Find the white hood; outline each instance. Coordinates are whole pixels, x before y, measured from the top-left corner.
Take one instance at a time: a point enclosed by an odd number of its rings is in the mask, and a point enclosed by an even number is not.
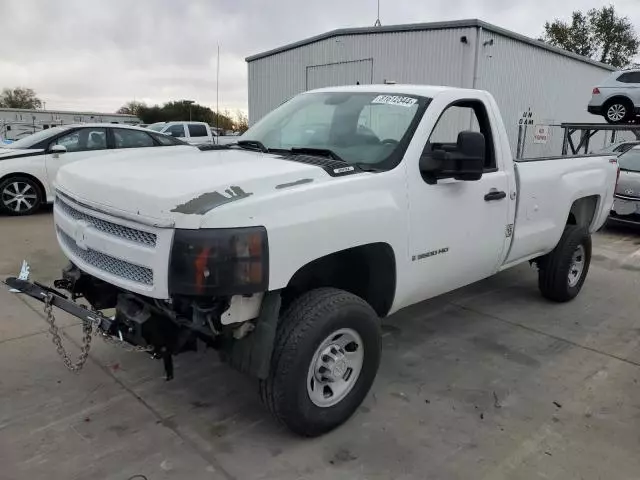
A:
[[[284,186],[327,180],[332,178],[319,167],[282,159],[275,155],[243,150],[202,151],[195,149],[178,153],[169,149],[160,148],[134,152],[124,152],[71,164],[60,169],[55,186],[72,197],[96,207],[108,207],[106,211],[127,213],[164,221],[156,223],[167,225],[179,215],[201,215],[215,208],[225,208],[234,202],[241,201],[248,197],[253,201],[267,194],[272,195]]]
[[[18,149],[6,148],[0,147],[0,161],[4,159],[16,158],[24,156],[29,156],[42,153],[45,150],[41,149]]]

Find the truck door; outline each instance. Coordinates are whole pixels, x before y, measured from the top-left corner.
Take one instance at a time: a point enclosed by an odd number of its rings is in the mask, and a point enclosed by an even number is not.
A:
[[[410,256],[413,282],[416,287],[412,301],[418,301],[443,293],[490,276],[498,270],[505,244],[505,237],[508,220],[508,173],[501,168],[494,142],[498,135],[490,120],[487,107],[482,100],[455,101],[445,108],[430,133],[422,154],[427,154],[436,149],[452,150],[456,148],[458,134],[462,131],[477,131],[484,134],[486,144],[484,173],[479,181],[465,181],[448,178],[438,180],[437,184],[429,185],[423,178],[416,162],[409,164],[408,181],[410,208]]]

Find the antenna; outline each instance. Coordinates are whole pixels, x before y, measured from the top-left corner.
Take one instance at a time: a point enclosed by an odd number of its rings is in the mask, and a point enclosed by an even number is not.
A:
[[[219,82],[220,58],[220,47],[218,43],[217,48],[217,62],[216,85],[216,132],[219,136]]]
[[[379,27],[381,26],[380,15],[380,0],[377,0],[377,17],[374,27]]]

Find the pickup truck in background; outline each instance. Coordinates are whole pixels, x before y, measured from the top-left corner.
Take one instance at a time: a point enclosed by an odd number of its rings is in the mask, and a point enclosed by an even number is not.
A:
[[[56,233],[61,249],[71,262],[55,285],[69,291],[72,299],[83,297],[96,311],[79,310],[75,303],[26,280],[6,279],[9,286],[71,312],[110,338],[134,344],[164,359],[168,379],[173,375],[172,355],[196,348],[196,339],[217,350],[230,365],[259,379],[261,398],[275,417],[296,433],[314,437],[345,422],[365,398],[376,376],[381,356],[380,319],[411,305],[480,280],[520,263],[536,264],[541,295],[555,302],[568,302],[581,292],[591,260],[591,234],[603,225],[612,206],[618,171],[615,157],[594,155],[514,161],[495,99],[485,91],[430,86],[372,85],[328,88],[300,94],[259,121],[233,145],[193,152],[162,150],[134,159],[130,156],[70,164],[59,171],[54,212]],[[115,317],[98,314],[97,310],[116,308]]]
[[[191,121],[187,122],[159,122],[150,125],[146,128],[178,138],[192,145],[200,146],[201,145],[220,145],[232,143],[237,140],[237,136],[221,136],[215,131],[205,122],[196,122]]]

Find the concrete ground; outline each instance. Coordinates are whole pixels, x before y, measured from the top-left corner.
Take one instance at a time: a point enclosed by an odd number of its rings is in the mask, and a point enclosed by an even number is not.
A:
[[[212,351],[177,357],[176,380],[164,383],[161,364],[140,353],[130,353],[95,340],[88,363],[79,375],[66,371],[53,348],[39,304],[0,289],[0,479],[143,479],[218,479],[636,479],[640,470],[640,344],[640,230],[607,230],[594,238],[594,258],[584,290],[575,301],[562,305],[550,304],[538,296],[535,271],[524,265],[475,285],[408,309],[385,321],[383,361],[375,385],[356,415],[346,425],[323,437],[311,440],[294,437],[275,423],[260,404],[255,383],[220,364]],[[23,258],[31,260],[33,278],[51,282],[64,262],[55,244],[50,211],[28,218],[0,218],[3,248],[0,252],[0,276],[16,273]],[[59,315],[65,342],[75,355],[81,333],[78,321]]]

